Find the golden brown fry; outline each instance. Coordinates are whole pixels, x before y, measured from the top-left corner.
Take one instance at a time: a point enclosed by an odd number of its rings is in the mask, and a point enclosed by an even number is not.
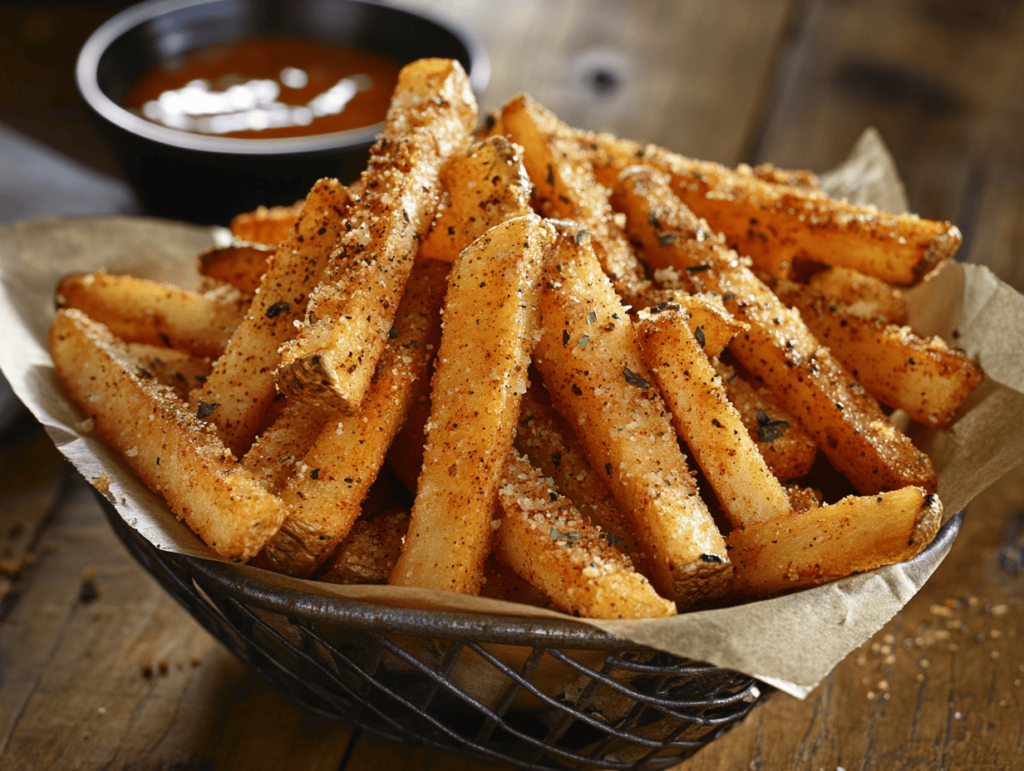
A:
[[[685,440],[734,528],[741,528],[767,520],[781,518],[792,512],[787,494],[770,470],[746,430],[736,409],[729,401],[718,376],[698,341],[691,332],[681,311],[667,308],[656,314],[643,309],[634,323],[644,359],[672,414],[677,433]]]
[[[360,513],[362,503],[379,472],[388,449],[420,392],[417,384],[425,380],[439,339],[440,322],[439,315],[449,264],[425,259],[415,265],[373,381],[359,412],[351,417],[313,407],[310,414],[322,416],[317,424],[316,437],[281,490],[281,497],[289,506],[289,514],[280,529],[254,561],[259,566],[301,577],[313,572],[345,536]]]
[[[241,465],[263,484],[265,488],[278,495],[285,482],[294,472],[295,464],[301,461],[315,440],[321,429],[331,414],[320,408],[287,400],[279,413],[260,434],[241,460]]]
[[[935,472],[929,459],[889,423],[877,404],[833,358],[827,348],[820,346],[796,312],[786,308],[725,243],[707,233],[706,224],[696,218],[671,192],[668,175],[647,167],[634,167],[622,175],[612,198],[617,208],[625,212],[631,237],[642,242],[647,262],[658,267],[669,265],[689,272],[691,280],[705,290],[713,290],[722,295],[728,309],[739,319],[751,325],[749,331],[735,337],[729,349],[755,377],[766,384],[789,412],[814,436],[816,444],[859,491],[866,494],[912,486],[935,490]]]
[[[747,330],[750,326],[734,318],[726,309],[717,294],[688,294],[673,290],[656,290],[651,296],[660,301],[648,307],[652,315],[667,309],[681,313],[688,327],[707,357],[717,357],[736,335]]]
[[[233,236],[239,241],[272,246],[285,242],[303,208],[303,201],[299,201],[291,206],[278,206],[270,207],[260,206],[254,211],[235,215],[230,225]]]
[[[728,399],[736,407],[744,426],[773,474],[782,481],[797,479],[806,475],[813,465],[818,451],[813,439],[794,417],[783,408],[767,387],[756,388],[730,366],[716,359],[713,364],[725,388]]]
[[[798,309],[810,329],[870,394],[888,406],[901,409],[917,422],[940,429],[948,427],[959,405],[980,383],[984,376],[982,370],[962,352],[950,348],[939,338],[922,339],[909,328],[843,311],[809,288],[780,281],[775,290],[782,301]]]
[[[523,578],[508,565],[496,558],[493,553],[488,556],[484,567],[485,581],[479,596],[540,607],[547,607],[550,603],[546,595]]]
[[[715,232],[724,232],[728,243],[739,253],[753,258],[758,267],[778,277],[787,277],[794,258],[804,257],[833,265],[850,267],[898,286],[913,285],[956,252],[963,238],[958,229],[949,223],[925,220],[912,215],[895,215],[830,199],[822,192],[803,186],[781,185],[758,178],[750,168],[735,171],[715,163],[690,159],[651,145],[617,139],[607,134],[580,134],[577,141],[590,149],[596,172],[603,183],[612,187],[618,174],[631,165],[642,164],[671,174],[673,192],[699,217],[704,218]]]
[[[188,400],[190,392],[207,377],[212,367],[208,359],[193,356],[183,351],[142,343],[126,343],[126,352],[135,359],[139,373],[143,377],[152,377],[159,383],[173,389],[176,395],[184,401]]]
[[[674,599],[680,608],[727,591],[731,569],[722,538],[700,496],[679,446],[669,415],[643,361],[629,317],[586,240],[562,231],[545,272],[545,288],[541,304],[543,334],[533,357],[555,405],[579,437],[592,468],[604,471],[620,511],[632,518],[633,531],[639,539],[651,569],[651,579],[660,594]]]
[[[342,237],[320,284],[311,294],[298,336],[281,346],[281,362],[277,372],[278,387],[290,397],[349,414],[357,410],[370,383],[416,254],[417,240],[427,231],[439,190],[439,170],[445,161],[468,144],[470,132],[476,123],[476,105],[466,74],[455,60],[423,59],[402,68],[382,135],[371,151],[370,165],[363,177],[366,192],[348,215]]]
[[[902,292],[877,279],[849,268],[829,267],[813,273],[807,280],[807,285],[813,290],[822,294],[831,303],[843,307],[843,311],[867,318],[884,318],[887,322],[903,326],[908,322],[908,308]]]
[[[115,336],[127,341],[178,348],[198,356],[215,358],[222,353],[231,335],[244,316],[245,309],[236,292],[197,293],[171,285],[126,275],[115,275],[101,270],[87,274],[74,274],[63,278],[57,290],[57,307],[79,309],[91,318],[107,326]]]
[[[448,590],[474,594],[479,592],[484,561],[489,550],[495,489],[513,440],[521,397],[528,384],[527,370],[536,327],[540,269],[552,239],[550,227],[533,214],[499,224],[461,253],[453,265],[445,302],[444,329],[432,385],[431,414],[427,429],[427,442],[406,547],[391,577],[391,584]]]
[[[646,578],[635,571],[629,558],[611,546],[600,528],[593,525],[534,468],[525,457],[513,450],[497,493],[503,513],[495,537],[496,555],[549,597],[556,606],[569,613],[588,618],[651,618],[675,615],[675,604],[659,597]]]
[[[645,275],[644,268],[615,222],[605,188],[598,183],[584,154],[580,152],[576,142],[574,130],[562,123],[550,112],[524,94],[505,104],[502,114],[505,131],[513,141],[523,147],[525,166],[535,186],[538,208],[545,216],[570,219],[579,223],[592,237],[592,247],[602,267],[626,304],[640,305],[642,297],[650,291],[651,286]]]
[[[329,583],[347,585],[376,584],[386,584],[404,543],[409,521],[409,513],[405,508],[380,512],[371,518],[361,517],[356,520],[347,536],[342,540],[325,564],[317,579]]]
[[[246,242],[236,242],[230,246],[212,248],[200,255],[197,261],[200,275],[233,286],[250,297],[260,285],[260,281],[276,248],[256,243]]]
[[[107,329],[74,309],[60,311],[50,333],[49,345],[56,371],[67,393],[94,426],[97,433],[124,457],[126,463],[148,487],[164,496],[170,509],[222,557],[238,560],[250,559],[278,529],[286,514],[285,506],[236,464],[230,452],[171,390],[140,374],[133,359]]]
[[[736,566],[733,596],[744,598],[773,596],[779,593],[803,588],[914,557],[932,540],[941,522],[942,506],[937,497],[919,488],[910,487],[874,496],[850,496],[836,503],[736,531],[729,535],[730,554]]]
[[[264,421],[264,413],[276,395],[274,369],[280,360],[278,347],[296,334],[295,324],[304,317],[307,296],[322,275],[336,240],[349,204],[349,191],[336,180],[322,179],[314,185],[307,197],[295,226],[277,251],[261,281],[260,289],[246,315],[198,396],[205,403],[219,405],[211,416],[222,439],[238,456],[245,453]]]

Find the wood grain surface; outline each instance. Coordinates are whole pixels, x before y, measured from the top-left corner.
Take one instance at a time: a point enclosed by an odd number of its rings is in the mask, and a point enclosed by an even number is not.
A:
[[[966,235],[960,258],[987,265],[1018,290],[1024,290],[1024,5],[1016,0],[744,0],[699,2],[403,0],[402,4],[452,15],[483,38],[490,51],[494,73],[482,107],[492,109],[525,90],[575,125],[655,142],[690,155],[732,164],[765,162],[823,171],[839,161],[866,126],[878,127],[904,176],[912,209],[929,218],[954,220]],[[451,754],[400,746],[305,713],[249,672],[185,614],[125,553],[81,481],[71,477],[36,427],[25,422],[0,439],[0,763],[2,769],[449,769],[494,768]],[[920,594],[870,641],[849,656],[804,702],[777,694],[732,731],[680,766],[686,769],[1024,769],[1024,484],[1018,469],[972,502],[953,550]],[[108,153],[86,124],[70,87],[70,53],[116,7],[81,5],[70,8],[0,8],[0,120],[95,168],[112,172]]]

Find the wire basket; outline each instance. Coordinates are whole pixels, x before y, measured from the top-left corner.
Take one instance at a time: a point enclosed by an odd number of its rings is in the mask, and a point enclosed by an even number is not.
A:
[[[478,759],[530,769],[656,769],[676,764],[726,731],[773,691],[769,686],[737,672],[651,650],[579,623],[395,608],[288,590],[247,576],[228,565],[158,550],[128,525],[104,497],[97,495],[111,524],[132,555],[214,636],[283,693],[311,712],[374,732],[388,740],[471,754]]]

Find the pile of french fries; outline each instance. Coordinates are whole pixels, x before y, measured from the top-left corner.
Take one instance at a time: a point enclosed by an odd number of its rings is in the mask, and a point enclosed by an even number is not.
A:
[[[786,592],[912,557],[932,539],[942,519],[932,464],[889,419],[895,408],[930,427],[947,427],[983,373],[961,353],[909,330],[900,289],[919,281],[955,252],[961,238],[955,226],[831,201],[809,174],[765,167],[730,169],[624,140],[571,129],[527,96],[515,98],[477,130],[477,108],[464,71],[452,60],[428,59],[405,66],[366,172],[350,187],[324,178],[295,207],[262,208],[234,219],[235,244],[199,256],[200,291],[100,272],[66,277],[57,290],[58,315],[48,340],[58,376],[86,420],[219,556],[295,576],[448,590],[551,606],[585,618],[647,618]]]

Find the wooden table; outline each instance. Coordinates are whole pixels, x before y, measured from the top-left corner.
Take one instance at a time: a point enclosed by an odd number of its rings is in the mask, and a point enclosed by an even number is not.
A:
[[[839,162],[865,126],[876,125],[894,153],[913,211],[956,222],[966,235],[960,258],[988,265],[1004,280],[1024,291],[1024,142],[1024,6],[1007,0],[735,0],[718,3],[519,0],[513,4],[450,0],[408,0],[409,5],[446,9],[487,41],[495,71],[483,105],[492,108],[525,89],[573,124],[655,142],[686,153],[732,164],[764,162],[822,170]],[[62,464],[31,422],[25,422],[0,437],[0,489],[5,493],[0,522],[0,766],[6,769],[278,769],[477,768],[457,756],[390,744],[303,713],[233,659],[149,579],[118,543],[79,479],[52,486]],[[921,593],[871,640],[848,657],[805,702],[779,694],[726,736],[683,765],[687,769],[1008,769],[1024,767],[1024,485],[1016,471],[974,501],[952,552]],[[39,10],[0,8],[0,121],[98,170],[115,173],[106,151],[85,125],[70,86],[70,63],[80,42],[115,6],[78,6]]]

